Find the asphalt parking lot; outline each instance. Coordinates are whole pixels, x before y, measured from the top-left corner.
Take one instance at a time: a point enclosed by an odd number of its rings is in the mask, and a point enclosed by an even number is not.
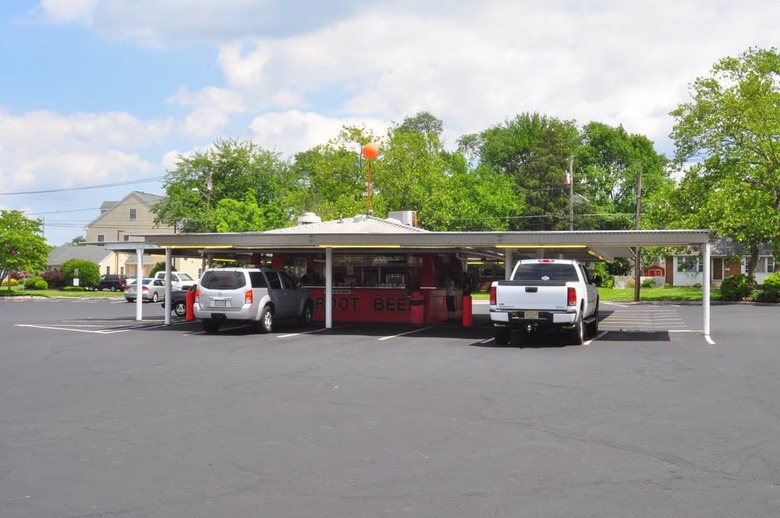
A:
[[[542,336],[534,345],[496,347],[482,306],[476,305],[475,326],[334,325],[334,329],[280,325],[275,333],[261,336],[239,326],[216,335],[203,335],[198,324],[177,319],[166,328],[161,306],[144,305],[144,322],[135,322],[135,306],[122,300],[0,300],[0,517],[93,517],[510,516],[647,517],[777,516],[780,511],[780,437],[778,307],[747,305],[712,306],[712,346],[701,336],[701,306],[602,304],[601,334],[584,346],[568,346],[556,335]]]

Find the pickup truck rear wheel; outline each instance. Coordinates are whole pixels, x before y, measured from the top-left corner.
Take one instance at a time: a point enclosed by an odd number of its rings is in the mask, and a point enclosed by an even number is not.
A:
[[[587,333],[591,338],[598,334],[599,318],[599,308],[597,302],[596,308],[592,317],[593,321],[589,322],[586,329]]]
[[[504,327],[494,327],[494,333],[495,341],[497,345],[506,345],[509,343],[511,336],[511,329]]]
[[[585,340],[585,326],[582,317],[581,312],[577,318],[574,328],[572,332],[572,345],[582,345]]]

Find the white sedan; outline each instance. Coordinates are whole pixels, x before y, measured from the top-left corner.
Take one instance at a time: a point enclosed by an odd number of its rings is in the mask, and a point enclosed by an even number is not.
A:
[[[165,299],[165,281],[161,279],[147,278],[143,278],[142,283],[141,296],[143,301],[157,302]],[[130,280],[125,287],[124,292],[124,296],[128,303],[136,300],[136,280]]]

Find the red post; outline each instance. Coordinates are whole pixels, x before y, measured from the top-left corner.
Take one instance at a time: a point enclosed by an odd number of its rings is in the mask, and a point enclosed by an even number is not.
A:
[[[195,290],[188,290],[185,295],[185,306],[186,310],[185,317],[187,321],[195,320],[194,312],[193,308],[195,299]]]
[[[470,327],[473,325],[472,302],[472,298],[470,294],[463,294],[462,311],[462,325],[465,327]]]

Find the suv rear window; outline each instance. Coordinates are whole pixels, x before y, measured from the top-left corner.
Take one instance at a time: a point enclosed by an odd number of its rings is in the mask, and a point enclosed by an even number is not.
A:
[[[212,270],[205,272],[200,282],[201,286],[207,289],[226,290],[231,290],[243,288],[246,284],[244,273],[240,271],[224,271]]]

